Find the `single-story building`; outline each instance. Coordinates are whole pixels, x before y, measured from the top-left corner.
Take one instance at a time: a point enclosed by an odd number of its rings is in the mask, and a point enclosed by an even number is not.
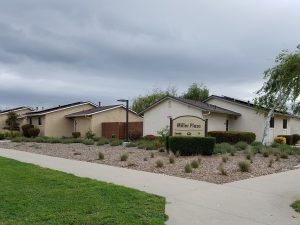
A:
[[[249,102],[244,101],[224,96],[220,96],[212,95],[204,102],[188,100],[182,98],[172,97],[165,97],[157,101],[144,110],[142,113],[144,117],[144,135],[152,134],[157,136],[157,132],[170,124],[170,118],[175,118],[179,116],[187,115],[196,116],[208,120],[208,131],[244,131],[255,132],[257,140],[261,140],[263,134],[264,124],[267,112],[257,112],[255,106]],[[271,143],[277,135],[300,134],[300,117],[291,114],[279,112],[275,112],[274,116],[270,123],[270,130],[266,142]]]
[[[87,110],[97,108],[97,105],[87,101],[85,102],[77,102],[69,104],[63,105],[59,105],[59,106],[42,110],[30,112],[26,114],[27,119],[27,123],[34,125],[40,129],[40,136],[58,137],[62,137],[64,136],[68,137],[72,136],[73,128],[73,121],[70,120],[65,116],[73,113]]]
[[[243,131],[248,131],[253,132],[257,135],[257,140],[261,140],[263,134],[264,128],[264,123],[267,115],[267,111],[257,112],[255,105],[249,102],[225,96],[220,96],[212,95],[204,102],[226,108],[231,109],[241,114],[241,116],[232,121],[230,125],[230,130]],[[273,142],[274,138],[279,135],[300,134],[300,117],[287,113],[283,113],[276,111],[270,122],[270,128],[266,142],[269,143]]]
[[[241,116],[241,114],[237,112],[203,102],[184,99],[175,97],[167,96],[155,102],[141,112],[144,118],[144,122],[143,135],[157,135],[160,130],[169,126],[170,124],[170,118],[174,118],[185,115],[196,116],[206,120],[208,120],[208,131],[224,131],[229,130],[230,122]]]
[[[6,110],[0,111],[0,132],[7,131],[4,129],[6,126],[6,122],[8,113],[13,112],[14,112],[18,115],[18,119],[21,127],[26,121],[24,115],[25,114],[29,112],[34,111],[29,107],[17,107],[19,108],[14,108]]]
[[[103,123],[122,123],[126,122],[126,108],[122,105],[110,105],[108,106],[101,106],[87,110],[72,113],[65,116],[71,121],[72,121],[73,127],[72,131],[79,132],[83,135],[87,133],[88,131],[92,131],[95,135],[99,137],[103,136],[102,133]],[[136,122],[143,122],[143,118],[133,111],[129,110],[129,123]]]

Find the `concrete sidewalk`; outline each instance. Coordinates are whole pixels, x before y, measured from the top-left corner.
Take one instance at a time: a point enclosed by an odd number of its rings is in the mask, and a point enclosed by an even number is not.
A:
[[[157,174],[115,167],[105,165],[59,158],[19,151],[12,150],[0,149],[0,156],[15,159],[24,162],[36,164],[41,166],[74,174],[81,177],[87,177],[125,186],[137,189],[166,197],[167,201],[166,209],[166,213],[169,217],[167,224],[174,225],[256,225],[296,225],[300,225],[300,215],[293,211],[289,206],[295,199],[300,199],[300,170],[295,170],[231,183],[222,185],[218,185],[204,182]]]

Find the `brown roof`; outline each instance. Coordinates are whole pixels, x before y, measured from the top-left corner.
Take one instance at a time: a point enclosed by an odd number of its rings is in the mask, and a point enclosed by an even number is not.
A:
[[[199,101],[191,100],[171,96],[167,96],[165,97],[160,99],[152,104],[141,112],[140,114],[142,114],[161,102],[169,98],[189,105],[193,106],[202,110],[207,111],[226,114],[237,116],[240,116],[241,114],[227,109],[223,108],[210,104]]]

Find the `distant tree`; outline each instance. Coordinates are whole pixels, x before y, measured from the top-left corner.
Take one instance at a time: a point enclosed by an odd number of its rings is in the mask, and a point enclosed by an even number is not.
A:
[[[18,115],[14,112],[12,111],[7,114],[7,118],[5,122],[6,124],[5,130],[6,129],[11,131],[18,130],[19,130],[19,126]]]
[[[300,90],[300,44],[295,51],[291,52],[287,50],[282,51],[276,58],[275,65],[264,72],[264,79],[266,80],[261,89],[257,91],[257,96],[254,100],[255,104],[258,106],[258,110],[263,109],[267,109],[268,111],[264,126],[264,130],[262,138],[262,142],[264,142],[266,137],[268,134],[270,126],[270,121],[275,111],[287,111],[289,107],[296,114],[300,112],[300,104],[299,100]]]
[[[182,97],[186,99],[194,100],[199,101],[203,101],[209,97],[209,91],[207,87],[202,84],[193,83],[188,89],[186,93],[184,93]]]
[[[152,93],[150,93],[144,96],[139,96],[133,100],[132,109],[133,110],[138,113],[142,112],[143,110],[159,99],[164,97],[167,96],[177,96],[177,89],[174,87],[170,87],[166,90],[155,89]]]

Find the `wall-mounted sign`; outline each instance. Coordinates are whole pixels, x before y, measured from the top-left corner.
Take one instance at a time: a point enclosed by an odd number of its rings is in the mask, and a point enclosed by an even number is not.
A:
[[[187,136],[202,137],[206,136],[207,132],[207,120],[205,120],[199,117],[186,115],[187,116],[182,116],[172,119],[170,119],[170,130],[171,136]]]

